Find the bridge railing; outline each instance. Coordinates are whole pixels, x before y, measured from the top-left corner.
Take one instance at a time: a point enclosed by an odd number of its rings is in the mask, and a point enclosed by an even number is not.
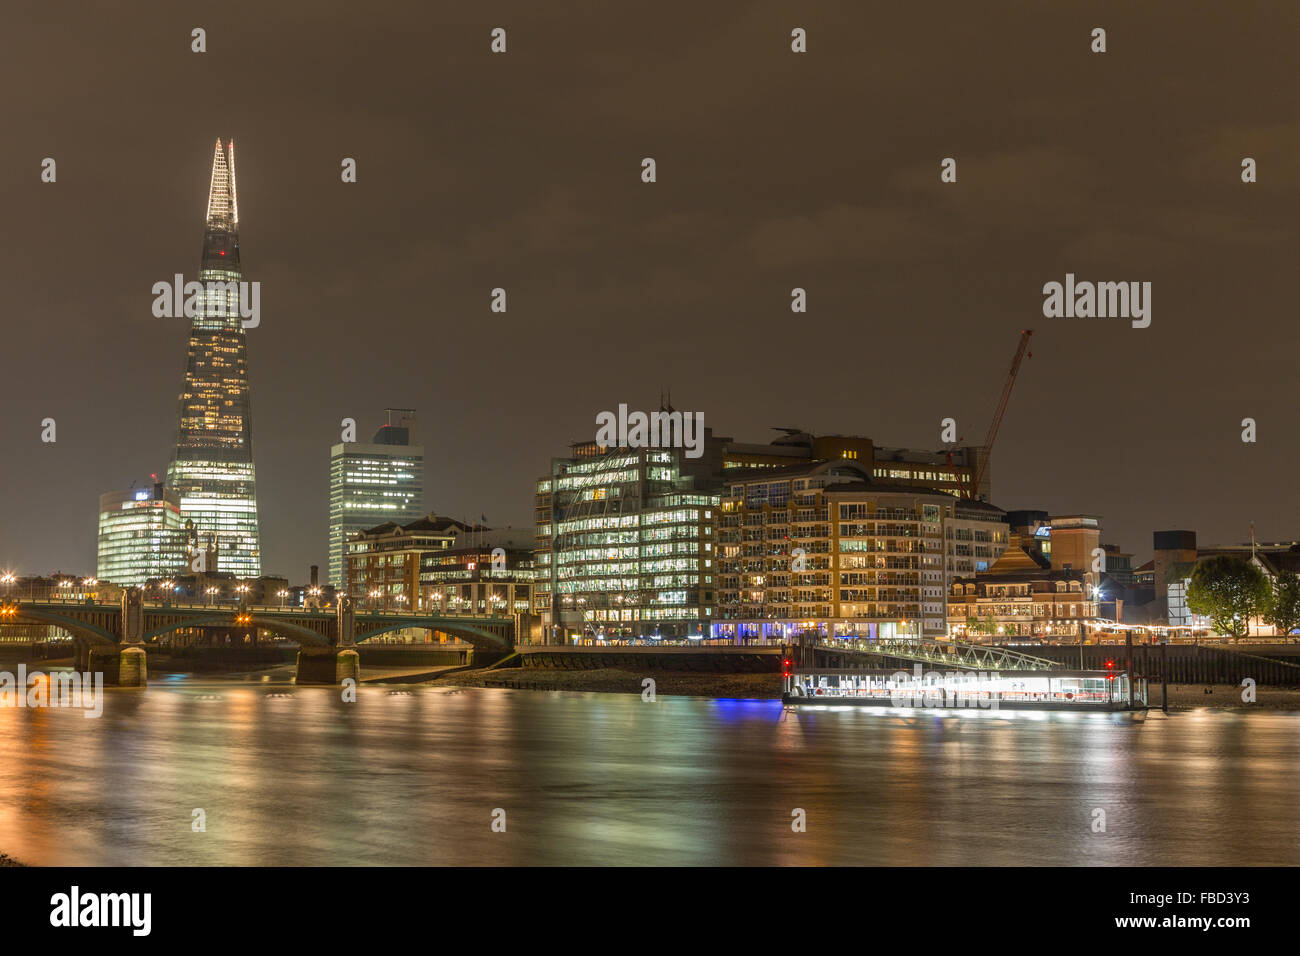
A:
[[[227,611],[241,611],[260,614],[315,616],[332,619],[338,613],[332,608],[318,608],[272,604],[244,604],[227,600],[217,602],[163,601],[145,600],[144,607],[151,610],[176,610],[222,612]],[[473,614],[461,615],[429,611],[385,610],[362,608],[354,612],[356,617],[362,619],[407,619],[432,621],[477,622],[496,624],[513,624],[514,618],[507,616]],[[84,597],[74,597],[58,595],[0,595],[0,600],[16,604],[47,604],[65,607],[88,607],[118,609],[118,603],[89,601]]]

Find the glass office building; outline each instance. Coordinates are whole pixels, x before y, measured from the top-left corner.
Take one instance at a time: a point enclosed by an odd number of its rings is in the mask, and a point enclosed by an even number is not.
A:
[[[355,534],[388,522],[402,525],[424,516],[423,446],[410,443],[415,411],[409,409],[387,409],[388,423],[380,427],[370,443],[345,442],[331,446],[329,488],[329,583],[341,592],[347,585],[347,541]]]
[[[239,251],[237,196],[233,140],[226,151],[218,139],[213,161],[199,280],[205,289],[197,316],[192,316],[184,387],[179,400],[177,449],[168,470],[167,488],[178,496],[182,517],[193,521],[199,547],[216,553],[216,570],[242,577],[258,577],[261,573],[260,540],[252,446],[251,407],[245,336],[240,310],[242,274]]]
[[[554,460],[552,474],[536,484],[536,583],[534,589],[534,611],[540,615],[548,644],[585,639],[680,639],[706,634],[715,607],[715,514],[722,498],[692,474],[684,474],[680,449],[622,449],[605,451],[593,446],[579,446],[575,458]]]
[[[159,483],[147,488],[108,493],[100,496],[99,507],[97,579],[102,582],[123,586],[142,586],[151,578],[161,578],[183,572],[186,568],[186,534],[178,497],[164,491],[163,485]]]

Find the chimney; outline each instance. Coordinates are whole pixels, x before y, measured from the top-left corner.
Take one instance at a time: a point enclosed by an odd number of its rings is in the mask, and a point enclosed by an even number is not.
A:
[[[310,568],[310,585],[314,587],[318,585],[318,575],[319,569],[317,565],[312,565]]]

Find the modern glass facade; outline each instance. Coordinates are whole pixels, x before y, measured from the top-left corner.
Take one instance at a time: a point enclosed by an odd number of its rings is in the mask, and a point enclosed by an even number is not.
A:
[[[239,251],[237,198],[233,140],[225,152],[218,139],[214,156],[199,280],[205,289],[198,315],[192,316],[184,388],[180,395],[176,452],[168,470],[167,487],[179,497],[181,516],[193,522],[200,548],[216,548],[218,571],[248,578],[261,575],[260,539],[252,445],[251,406],[245,334],[240,313],[239,284],[242,280]]]
[[[347,542],[353,535],[386,522],[403,524],[424,517],[423,467],[423,446],[410,444],[409,417],[404,417],[400,426],[387,425],[379,429],[372,443],[340,443],[331,447],[329,501],[329,583],[341,591],[347,586]]]
[[[123,586],[143,586],[149,579],[169,576],[186,570],[186,537],[179,499],[174,494],[165,493],[160,483],[149,488],[107,493],[100,497],[99,510],[97,579],[102,582]]]
[[[552,476],[538,481],[536,493],[536,531],[537,559],[534,610],[541,615],[550,642],[579,638],[683,638],[704,633],[714,612],[715,515],[721,495],[695,489],[695,478],[681,473],[680,451],[667,449],[622,449],[594,457],[555,460]]]

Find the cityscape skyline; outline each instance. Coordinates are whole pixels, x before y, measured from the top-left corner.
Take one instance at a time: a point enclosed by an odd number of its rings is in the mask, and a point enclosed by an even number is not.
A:
[[[719,35],[752,41],[769,23],[716,10],[697,17],[699,36],[680,37],[657,21],[638,43],[680,50],[680,72],[625,75],[587,107],[606,129],[562,145],[543,131],[564,120],[551,98],[509,100],[555,55],[555,23],[526,13],[515,33],[545,32],[549,54],[520,44],[494,62],[457,45],[447,62],[415,71],[415,41],[379,23],[360,28],[390,55],[347,85],[293,90],[298,111],[251,107],[280,72],[345,41],[311,21],[297,27],[273,18],[235,54],[212,49],[231,77],[218,125],[241,142],[240,186],[254,222],[255,274],[266,286],[267,322],[250,332],[258,397],[264,570],[296,576],[327,562],[325,462],[342,420],[395,404],[429,410],[425,443],[443,462],[427,475],[427,508],[525,525],[537,468],[594,432],[594,416],[623,402],[646,405],[662,385],[723,433],[765,441],[773,424],[937,449],[941,420],[953,416],[967,441],[984,431],[1015,330],[1038,329],[993,460],[996,505],[1101,514],[1107,540],[1144,555],[1156,528],[1193,528],[1209,541],[1244,541],[1250,521],[1272,540],[1300,537],[1288,510],[1284,436],[1293,422],[1279,350],[1263,355],[1249,343],[1261,336],[1287,341],[1283,317],[1297,179],[1284,158],[1294,144],[1286,106],[1242,113],[1250,90],[1276,87],[1278,65],[1249,59],[1229,78],[1183,77],[1199,92],[1166,109],[1156,90],[1128,86],[1134,68],[1117,48],[1105,77],[1088,74],[1087,50],[1035,48],[1010,18],[997,23],[1025,69],[1067,56],[1079,64],[1007,118],[979,106],[1011,89],[1010,79],[982,76],[973,86],[947,58],[961,41],[945,35],[924,51],[871,48],[879,68],[932,77],[926,89],[890,100],[888,142],[834,123],[853,96],[827,87],[827,70],[863,56],[867,16],[849,11],[834,31],[815,8],[805,16],[820,57],[717,86],[706,55]],[[0,437],[13,450],[0,560],[25,574],[93,567],[95,497],[164,468],[170,451],[179,328],[149,315],[150,284],[193,266],[186,251],[214,118],[182,109],[164,140],[116,138],[113,151],[96,148],[154,73],[125,60],[115,65],[121,85],[77,101],[52,91],[62,128],[48,131],[19,115],[14,132],[60,160],[57,183],[14,172],[2,185],[13,220],[29,224],[23,277],[13,282],[13,351],[31,356],[7,375],[13,395]],[[1157,302],[1150,329],[1099,320],[1042,319],[1042,284],[1068,275],[1153,280]],[[442,126],[368,115],[345,128],[317,121],[394,85],[433,89],[444,74],[474,87],[472,98],[438,98]],[[844,357],[774,375],[772,346],[806,334]],[[1217,19],[1171,27],[1150,11],[1126,11],[1112,27],[1144,46],[1162,30],[1213,31]],[[735,113],[726,140],[694,114],[662,112],[689,88]],[[1112,133],[1129,148],[1122,164],[1071,120],[1105,98]],[[566,26],[565,56],[597,63],[602,14]],[[125,44],[147,14],[131,11],[118,21],[91,12],[84,26]],[[1245,187],[1235,175],[1242,140],[1258,144],[1261,181]],[[939,193],[939,159],[956,153],[962,190]],[[1229,43],[1259,42],[1269,25],[1235,24]],[[932,129],[939,89],[954,99],[941,138]],[[744,370],[746,388],[708,373],[713,360]],[[896,33],[920,33],[920,15],[891,11]],[[638,163],[648,153],[659,158],[659,182],[641,184]],[[186,75],[199,69],[182,49],[160,67]],[[485,111],[510,115],[509,136],[476,120]],[[809,314],[791,316],[789,290],[808,289]],[[183,105],[178,90],[158,90],[149,110]],[[436,241],[407,213],[414,208],[439,221]],[[76,277],[49,250],[84,254]],[[358,182],[339,182],[339,161],[358,159]],[[1240,442],[1241,419],[1259,421],[1258,444]],[[39,443],[39,422],[58,420],[58,442]],[[490,312],[490,291],[508,289],[509,312]],[[52,39],[53,68],[76,74]],[[366,374],[365,357],[389,363],[383,377]],[[770,118],[799,116],[795,133]],[[1032,142],[1013,132],[1032,122]]]
[[[1300,863],[1300,516],[1294,507],[1293,288],[1300,215],[1300,108],[1292,89],[1300,4],[1077,3],[853,4],[837,0],[623,4],[304,0],[189,6],[143,0],[124,6],[17,3],[0,13],[9,99],[0,164],[5,323],[0,370],[0,867],[19,934],[192,940],[196,925],[250,940],[292,937],[375,941],[374,920],[335,911],[339,868],[365,867],[387,911],[419,913],[404,867],[650,869],[864,870],[869,898],[896,897],[893,870],[969,875],[959,908],[999,914],[1011,939],[1181,928],[1228,939],[1272,923],[1283,869]],[[905,893],[865,930],[913,940],[936,900]],[[271,893],[244,903],[206,890],[233,870]]]

